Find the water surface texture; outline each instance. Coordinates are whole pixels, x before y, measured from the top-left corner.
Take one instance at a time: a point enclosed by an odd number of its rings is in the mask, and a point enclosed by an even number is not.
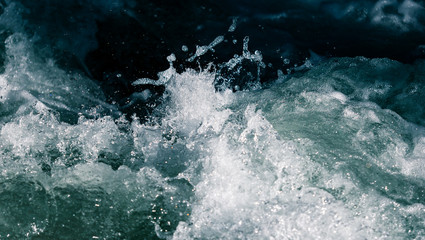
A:
[[[171,1],[103,0],[54,1],[0,0],[0,239],[424,239],[425,235],[425,6],[423,1],[406,0],[320,1],[215,1],[176,3]]]

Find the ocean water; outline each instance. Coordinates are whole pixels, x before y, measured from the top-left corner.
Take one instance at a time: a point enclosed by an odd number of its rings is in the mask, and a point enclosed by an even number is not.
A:
[[[226,3],[231,15],[200,20],[205,25],[196,27],[199,41],[191,42],[190,38],[174,40],[158,34],[166,43],[152,44],[158,22],[142,17],[143,9],[165,22],[168,9],[147,1],[0,1],[1,72],[0,77],[0,239],[425,239],[425,60],[421,57],[425,46],[417,38],[424,35],[423,3],[410,0],[341,2],[337,1],[289,1],[285,4],[269,1],[270,6],[244,1]],[[343,25],[352,22],[358,30],[385,29],[383,35],[373,35],[374,40],[400,33],[405,45],[389,37],[388,46],[401,44],[398,50],[377,51],[375,57],[353,51],[330,52],[312,42],[301,55],[303,45],[289,27],[281,36],[294,36],[281,39],[280,51],[275,50],[277,39],[270,35],[270,45],[261,45],[266,37],[249,28],[255,23],[279,25],[281,19],[308,19],[306,12],[318,12],[323,12],[322,19],[336,19]],[[125,22],[130,18],[139,23],[151,45],[145,47],[130,41],[131,35],[123,35],[107,20],[111,15]],[[182,26],[193,26],[190,16],[182,16]],[[147,60],[129,59],[138,49]],[[103,58],[112,51],[122,63]],[[188,9],[203,9],[195,2],[190,2]],[[115,30],[105,34],[105,24]],[[109,41],[114,47],[108,49],[102,44]],[[125,40],[116,47],[116,38]]]

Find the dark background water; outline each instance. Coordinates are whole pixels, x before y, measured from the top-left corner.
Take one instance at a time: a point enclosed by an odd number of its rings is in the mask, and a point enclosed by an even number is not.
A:
[[[274,0],[258,1],[239,0],[235,1],[197,1],[191,0],[182,2],[168,1],[126,0],[94,1],[21,1],[1,1],[4,6],[11,2],[20,2],[28,9],[22,13],[28,32],[40,37],[40,43],[46,48],[53,49],[53,55],[66,67],[79,69],[100,82],[110,102],[116,102],[123,112],[130,114],[136,112],[141,116],[150,114],[147,105],[155,105],[155,97],[128,106],[132,93],[148,88],[155,95],[160,96],[164,88],[152,86],[135,87],[129,83],[141,77],[156,78],[157,73],[168,68],[167,56],[173,52],[177,57],[176,68],[181,71],[188,67],[206,66],[210,62],[217,64],[228,61],[236,53],[242,53],[242,41],[245,36],[250,36],[249,49],[261,51],[266,66],[261,73],[261,81],[265,82],[276,79],[277,70],[287,71],[303,64],[307,58],[314,56],[313,60],[320,60],[315,54],[324,57],[358,56],[388,58],[408,63],[425,56],[425,13],[423,1],[372,1],[368,0],[358,1],[278,1]],[[215,52],[211,51],[192,62],[186,61],[196,50],[197,45],[207,45],[219,35],[224,35],[225,41],[217,46]],[[232,32],[227,31],[234,20],[236,20],[236,30]],[[186,45],[189,51],[182,51],[182,45]],[[7,37],[7,31],[3,31],[2,36]]]

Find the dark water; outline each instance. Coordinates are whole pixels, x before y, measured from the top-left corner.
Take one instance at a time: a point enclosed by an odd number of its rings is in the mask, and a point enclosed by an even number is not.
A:
[[[0,0],[0,239],[421,239],[425,237],[425,11],[423,1],[404,0],[356,1],[189,1],[178,3],[171,1],[101,0],[55,1]]]

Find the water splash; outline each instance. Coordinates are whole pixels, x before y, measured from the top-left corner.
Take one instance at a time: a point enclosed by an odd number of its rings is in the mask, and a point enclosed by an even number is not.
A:
[[[196,51],[191,57],[187,59],[188,62],[192,62],[197,58],[203,55],[209,51],[215,52],[214,47],[223,42],[224,38],[224,36],[217,36],[209,45],[201,46],[196,46]]]

